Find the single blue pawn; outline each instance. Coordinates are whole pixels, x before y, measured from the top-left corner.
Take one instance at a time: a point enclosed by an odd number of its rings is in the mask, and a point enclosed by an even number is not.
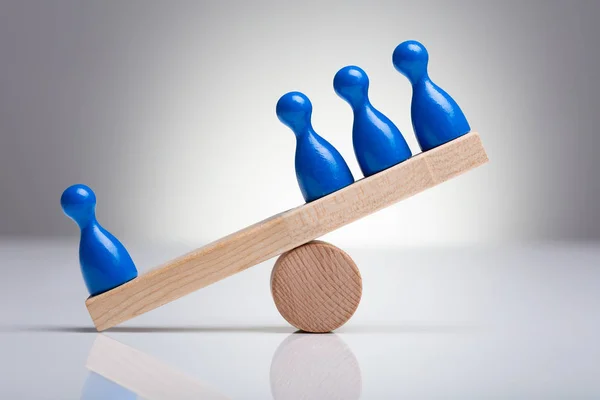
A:
[[[469,132],[470,127],[461,109],[451,96],[431,81],[427,72],[427,68],[429,56],[425,47],[417,41],[405,41],[397,46],[393,53],[393,64],[398,71],[408,78],[412,85],[413,91],[412,97],[411,112],[412,121],[416,137],[422,150],[426,151],[450,141]]]
[[[356,66],[346,66],[338,71],[334,78],[333,84],[335,92],[351,106],[354,114],[352,137],[355,154],[361,169],[365,177],[372,175],[408,159],[412,156],[411,151],[400,131],[388,118],[371,105],[368,96],[369,79],[366,73],[360,68]]]
[[[353,183],[354,179],[350,170],[342,156],[331,144],[321,137],[313,130],[311,122],[312,105],[309,99],[303,94],[299,92],[291,92],[282,96],[279,100],[276,107],[276,113],[280,121],[291,129],[296,136],[295,166],[297,179],[303,196],[307,203],[327,195]]]
[[[61,196],[61,205],[64,213],[76,222],[81,230],[79,253],[81,271],[88,290],[91,296],[105,292],[137,277],[137,270],[130,256],[125,248],[112,234],[107,231],[97,222],[95,214],[96,198],[94,192],[85,185],[77,184],[66,189]]]

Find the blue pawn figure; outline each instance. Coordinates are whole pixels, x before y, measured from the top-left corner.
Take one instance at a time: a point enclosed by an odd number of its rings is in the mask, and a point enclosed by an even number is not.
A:
[[[412,156],[409,146],[399,130],[388,118],[373,107],[368,98],[369,79],[366,73],[360,68],[356,66],[346,66],[336,73],[333,83],[334,89],[339,96],[351,105],[354,115],[352,137],[355,154],[361,169],[365,177],[372,175],[408,159]]]
[[[124,246],[110,233],[100,226],[96,219],[95,212],[96,198],[94,192],[85,185],[77,184],[66,189],[61,196],[61,205],[64,213],[76,222],[81,230],[79,253],[81,271],[88,290],[91,296],[105,292],[137,277],[137,271],[131,258]]]
[[[422,44],[416,41],[405,41],[397,46],[393,53],[393,64],[398,71],[408,78],[412,85],[413,91],[412,97],[411,112],[412,121],[416,137],[422,150],[426,151],[450,141],[469,132],[470,127],[461,109],[451,96],[431,81],[427,72],[428,58],[428,52]]]
[[[276,107],[276,113],[280,121],[291,129],[296,136],[295,166],[297,179],[303,196],[306,202],[310,202],[336,191],[353,183],[354,179],[350,170],[342,156],[331,144],[321,137],[313,130],[311,122],[312,105],[309,99],[303,94],[299,92],[291,92],[282,96],[279,100]]]

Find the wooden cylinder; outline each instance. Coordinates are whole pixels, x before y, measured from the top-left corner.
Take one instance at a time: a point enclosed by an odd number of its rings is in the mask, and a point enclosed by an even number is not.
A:
[[[349,255],[340,249],[328,243],[320,241],[312,241],[280,255],[276,262],[271,275],[271,290],[276,307],[282,316],[293,326],[303,331],[318,333],[330,332],[340,327],[350,319],[358,307],[362,293],[362,281],[360,273],[356,265]]]

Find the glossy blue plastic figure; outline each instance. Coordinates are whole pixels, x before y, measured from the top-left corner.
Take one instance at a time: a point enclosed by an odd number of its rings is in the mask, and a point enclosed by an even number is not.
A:
[[[426,151],[450,141],[469,132],[470,127],[463,113],[457,103],[446,92],[431,81],[428,75],[427,70],[429,56],[425,47],[417,41],[407,41],[398,45],[394,51],[392,59],[396,69],[408,78],[412,85],[413,91],[412,97],[411,112],[412,121],[416,137],[422,150]]]
[[[129,254],[125,248],[112,234],[107,231],[97,222],[95,214],[96,198],[94,192],[85,185],[77,184],[66,189],[61,196],[61,205],[64,213],[76,222],[81,230],[81,234],[79,250],[79,255],[81,270],[86,286],[91,296],[107,291],[137,277],[137,270]]]
[[[279,100],[276,107],[276,113],[280,121],[291,129],[296,136],[296,145],[295,162],[296,174],[299,186],[306,202],[310,202],[327,195],[353,183],[354,179],[350,170],[342,156],[331,144],[321,137],[313,130],[311,122],[312,105],[309,99],[303,94],[299,92],[291,92],[282,96]]]
[[[372,106],[368,97],[369,80],[367,74],[360,68],[356,66],[346,66],[336,73],[333,83],[334,89],[339,96],[351,105],[354,115],[352,137],[355,154],[363,174],[367,177],[406,160],[412,156],[411,150],[397,127],[384,115]]]

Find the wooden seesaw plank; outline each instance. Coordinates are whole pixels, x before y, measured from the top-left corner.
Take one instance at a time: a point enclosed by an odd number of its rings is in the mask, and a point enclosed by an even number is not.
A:
[[[175,259],[112,290],[90,298],[85,303],[97,329],[101,331],[161,306],[199,289],[267,260],[404,199],[416,194],[486,163],[488,159],[478,133],[472,132],[439,147],[417,155],[402,163],[364,179],[320,199],[278,214]]]

